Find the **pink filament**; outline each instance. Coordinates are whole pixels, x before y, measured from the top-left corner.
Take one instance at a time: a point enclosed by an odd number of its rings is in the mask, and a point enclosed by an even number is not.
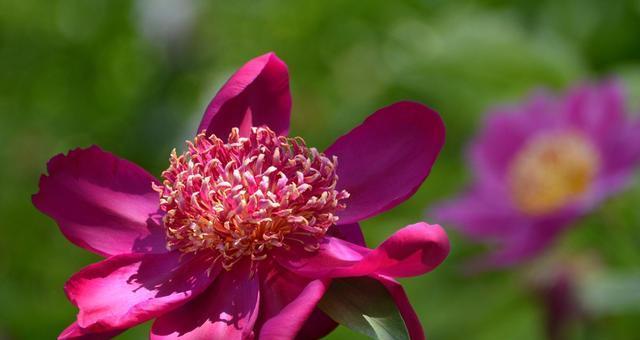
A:
[[[290,241],[301,243],[311,252],[317,247],[318,241],[339,218],[333,213],[346,207],[340,201],[349,197],[348,192],[335,190],[338,178],[336,174],[337,158],[331,159],[313,148],[308,148],[303,139],[279,136],[267,127],[252,128],[249,137],[240,137],[237,129],[233,129],[226,144],[214,135],[207,137],[202,132],[191,142],[187,141],[187,151],[179,157],[173,149],[170,160],[170,167],[162,174],[164,183],[153,188],[160,193],[160,207],[166,213],[164,220],[169,249],[177,249],[183,252],[218,251],[223,266],[228,269],[245,256],[249,256],[253,261],[265,259],[269,250],[278,247],[287,247]]]

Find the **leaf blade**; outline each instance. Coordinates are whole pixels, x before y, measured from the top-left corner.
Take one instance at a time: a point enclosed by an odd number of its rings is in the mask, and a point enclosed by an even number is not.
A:
[[[317,306],[335,321],[357,332],[376,339],[394,339],[409,340],[410,338],[406,325],[391,295],[381,282],[369,277],[358,277],[354,278],[344,278],[334,279],[329,289]]]

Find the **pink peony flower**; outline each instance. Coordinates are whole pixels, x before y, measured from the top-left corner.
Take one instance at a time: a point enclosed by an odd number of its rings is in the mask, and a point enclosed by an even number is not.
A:
[[[626,115],[625,102],[621,87],[617,82],[610,81],[598,85],[584,86],[572,90],[564,98],[554,98],[544,93],[535,95],[522,105],[499,109],[489,115],[484,128],[470,146],[469,163],[475,177],[470,189],[459,197],[436,208],[435,216],[451,223],[474,241],[499,243],[500,248],[479,261],[480,266],[509,266],[536,255],[553,241],[559,233],[567,228],[573,221],[596,208],[604,199],[621,190],[629,183],[636,163],[640,157],[640,120],[630,120]]]
[[[93,146],[53,157],[48,164],[48,175],[40,178],[40,191],[32,197],[35,207],[53,218],[70,241],[107,259],[78,271],[64,286],[69,300],[80,309],[76,321],[60,335],[60,339],[106,339],[153,318],[151,339],[319,338],[335,328],[336,324],[316,306],[334,278],[367,276],[378,280],[390,291],[413,339],[424,338],[421,326],[400,285],[392,278],[420,275],[437,267],[449,253],[449,241],[440,226],[418,223],[402,228],[375,249],[366,248],[358,222],[394,207],[412,195],[427,176],[444,142],[444,126],[437,113],[418,103],[402,102],[380,109],[322,153],[306,145],[302,138],[288,136],[291,102],[287,66],[273,54],[266,54],[249,62],[229,79],[207,108],[194,140],[189,142],[183,154],[172,153],[161,183],[140,167]]]

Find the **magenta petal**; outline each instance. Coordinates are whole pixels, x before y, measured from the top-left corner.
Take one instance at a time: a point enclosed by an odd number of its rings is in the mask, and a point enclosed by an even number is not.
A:
[[[225,84],[209,104],[198,128],[198,132],[206,130],[208,134],[213,134],[225,140],[233,127],[239,127],[241,135],[246,135],[252,126],[267,126],[280,135],[286,135],[289,127],[291,108],[291,100],[287,65],[272,52],[253,59],[241,67]]]
[[[325,241],[321,243],[318,251],[310,252],[302,249],[294,248],[276,257],[280,264],[299,275],[315,278],[364,276],[375,273],[395,277],[404,277],[420,275],[430,271],[436,267],[445,259],[449,252],[449,241],[443,229],[437,225],[429,225],[422,222],[402,228],[385,241],[377,248],[373,250],[363,247],[332,237],[325,237]]]
[[[328,282],[323,280],[311,280],[303,278],[276,266],[268,274],[263,277],[261,285],[261,293],[263,298],[261,308],[259,326],[259,339],[294,339],[316,307],[317,303],[322,297],[328,286]],[[310,338],[316,338],[323,334],[309,334]]]
[[[65,286],[65,290],[70,300],[79,308],[78,326],[96,331],[104,331],[130,327],[163,314],[181,305],[200,293],[214,280],[217,270],[207,273],[210,264],[201,258],[187,255],[176,251],[163,254],[126,254],[113,256],[101,262],[86,267],[71,277]]]
[[[260,296],[259,289],[259,281],[256,275],[251,275],[248,266],[239,267],[237,265],[229,272],[222,272],[218,277],[215,283],[205,292],[193,300],[179,308],[158,318],[153,324],[151,339],[155,340],[180,339],[245,339],[253,336],[253,330],[258,314]]]
[[[624,126],[625,120],[626,103],[624,90],[621,84],[616,81],[611,80],[597,85],[587,85],[573,89],[564,103],[564,108],[569,122],[573,127],[577,127],[591,137],[602,143],[611,136],[615,136],[616,132]]]
[[[120,330],[112,330],[104,332],[95,332],[81,328],[77,324],[77,322],[74,322],[68,327],[58,336],[58,340],[106,340],[111,339],[123,332],[124,332],[124,329]]]
[[[622,182],[626,181],[631,173],[635,170],[634,167],[640,160],[640,135],[638,132],[640,128],[640,120],[637,119],[633,120],[628,120],[620,124],[620,128],[614,133],[608,135],[605,141],[601,142],[602,156],[607,164],[603,164],[602,175],[610,181],[612,177],[620,177],[624,178]]]
[[[365,240],[360,225],[357,223],[351,223],[353,224],[336,225],[331,227],[328,231],[327,235],[351,242],[352,243],[362,246],[366,246]]]
[[[323,338],[333,331],[339,324],[331,319],[328,315],[318,308],[316,307],[313,311],[296,336],[296,339],[303,340],[315,339],[319,339]]]
[[[467,192],[449,201],[442,202],[433,208],[433,215],[435,219],[443,223],[461,231],[466,235],[478,240],[482,239],[499,238],[528,229],[535,222],[514,208],[509,196],[502,191],[473,188]]]
[[[522,230],[518,233],[506,233],[498,242],[493,251],[488,254],[478,258],[466,265],[470,273],[496,268],[512,266],[530,259],[548,247],[557,237],[562,232],[571,226],[569,222],[576,219],[578,215],[573,212],[563,212],[538,221],[529,227]]]
[[[486,181],[502,183],[506,172],[511,160],[514,156],[527,141],[529,137],[541,131],[555,127],[559,127],[563,124],[559,118],[555,101],[548,93],[540,92],[531,97],[524,105],[502,107],[494,110],[487,115],[484,122],[485,128],[474,139],[470,144],[468,155],[475,177]]]
[[[413,308],[409,302],[408,298],[402,286],[396,281],[391,278],[379,275],[373,277],[381,282],[388,290],[395,302],[406,325],[411,340],[421,340],[425,339],[423,328]]]
[[[347,208],[339,213],[339,224],[347,224],[359,221],[387,210],[403,202],[415,192],[428,175],[432,166],[444,143],[445,129],[442,120],[436,112],[418,103],[410,102],[400,102],[381,109],[370,116],[359,126],[340,138],[325,151],[329,155],[338,156],[338,189],[346,189],[352,195],[347,201]]]
[[[40,191],[32,197],[33,204],[42,212],[52,217],[58,224],[62,232],[69,240],[77,245],[100,255],[106,256],[134,252],[166,252],[164,234],[158,225],[159,219],[157,213],[159,206],[158,194],[152,190],[152,183],[157,180],[141,168],[130,162],[103,151],[97,145],[86,149],[77,149],[70,151],[68,155],[59,154],[51,159],[48,164],[48,176],[40,176]]]

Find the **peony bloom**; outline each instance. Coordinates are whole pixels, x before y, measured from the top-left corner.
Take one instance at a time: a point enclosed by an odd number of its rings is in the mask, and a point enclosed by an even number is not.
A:
[[[60,339],[106,339],[153,318],[151,339],[259,339],[319,338],[338,326],[316,306],[334,278],[371,277],[382,283],[394,300],[412,338],[423,338],[421,326],[400,285],[392,278],[420,275],[437,267],[449,253],[449,241],[440,226],[418,223],[402,228],[375,249],[366,248],[358,222],[394,207],[412,195],[427,176],[444,142],[444,126],[438,114],[422,105],[404,101],[376,111],[359,126],[339,139],[323,153],[306,145],[301,137],[288,137],[291,104],[287,66],[272,53],[249,61],[229,79],[207,108],[196,135],[182,154],[173,152],[161,182],[136,165],[93,146],[53,157],[48,164],[48,176],[41,176],[39,192],[33,196],[33,205],[56,221],[64,235],[75,244],[107,259],[78,271],[64,286],[69,300],[80,309],[76,321],[60,335]]]
[[[475,241],[498,243],[501,248],[479,261],[482,266],[507,266],[532,257],[549,245],[561,231],[565,230],[574,220],[597,207],[604,199],[621,190],[629,183],[636,163],[640,155],[640,120],[630,120],[626,115],[624,95],[620,85],[612,81],[596,85],[584,86],[573,89],[564,98],[554,98],[543,93],[535,95],[522,105],[499,109],[488,116],[484,128],[471,144],[468,160],[474,177],[470,190],[459,197],[436,208],[435,215],[452,224]]]

